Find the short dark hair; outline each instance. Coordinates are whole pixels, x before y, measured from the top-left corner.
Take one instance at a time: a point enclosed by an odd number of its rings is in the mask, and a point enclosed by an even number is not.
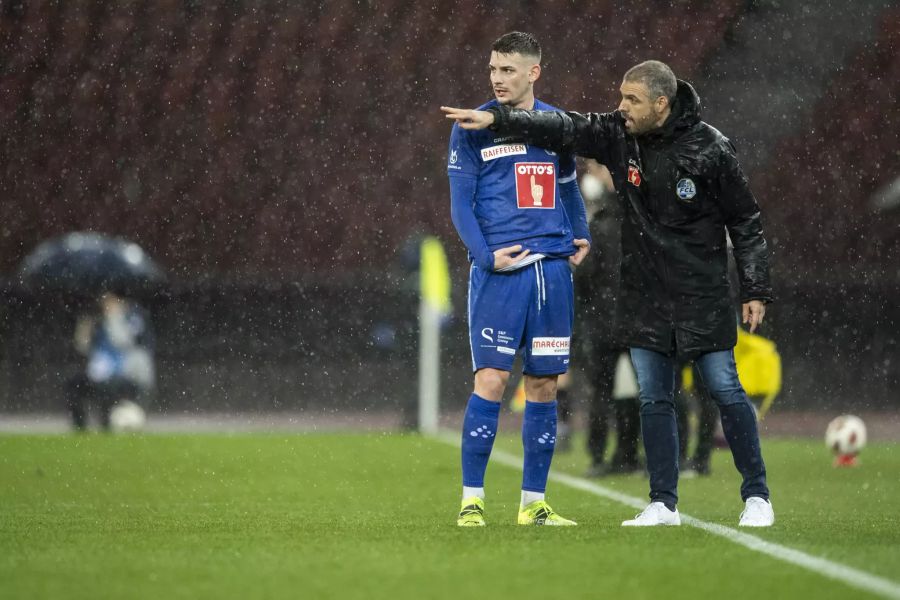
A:
[[[648,60],[634,66],[625,73],[624,80],[642,83],[647,87],[652,100],[656,100],[659,96],[664,96],[672,103],[677,92],[677,79],[669,66],[662,62],[654,60]]]
[[[532,34],[517,31],[513,31],[503,35],[492,43],[492,51],[502,54],[507,54],[518,53],[522,55],[536,58],[540,63],[541,55],[541,47],[538,41]]]

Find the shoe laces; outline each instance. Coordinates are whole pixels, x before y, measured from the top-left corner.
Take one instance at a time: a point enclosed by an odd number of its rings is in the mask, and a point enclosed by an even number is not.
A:
[[[536,520],[546,520],[555,515],[555,513],[546,501],[540,500],[542,501],[537,501],[529,511],[532,518]]]
[[[635,515],[635,520],[640,519],[643,517],[648,516],[660,512],[660,506],[664,507],[662,503],[653,502],[646,507],[642,512]]]

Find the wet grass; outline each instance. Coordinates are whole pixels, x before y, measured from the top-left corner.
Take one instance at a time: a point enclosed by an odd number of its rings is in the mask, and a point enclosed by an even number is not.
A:
[[[458,449],[413,435],[241,435],[51,436],[0,436],[0,598],[450,598],[473,597],[632,598],[869,597],[860,591],[688,527],[634,531],[618,527],[635,510],[553,482],[548,497],[561,513],[579,521],[579,528],[562,530],[515,527],[520,473],[496,463],[488,468],[488,528],[462,531],[454,526],[459,492]],[[763,444],[779,523],[759,536],[896,580],[900,561],[900,526],[895,516],[900,488],[900,445],[871,445],[857,469],[834,470],[820,442],[768,440]],[[726,452],[716,452],[712,476],[681,483],[681,510],[702,519],[734,526],[741,508],[737,477]],[[601,484],[638,497],[646,496],[646,479],[631,476],[602,479]],[[580,474],[587,465],[581,451],[558,456],[554,469]],[[516,452],[518,444],[512,434],[498,446]]]

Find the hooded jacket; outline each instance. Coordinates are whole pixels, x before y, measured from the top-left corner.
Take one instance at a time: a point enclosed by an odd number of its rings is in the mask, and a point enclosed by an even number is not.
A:
[[[700,99],[689,83],[680,80],[670,114],[662,127],[638,137],[627,134],[621,113],[529,112],[503,106],[491,108],[495,121],[491,128],[503,134],[524,136],[526,142],[559,152],[570,152],[597,160],[609,168],[624,212],[621,235],[620,292],[616,321],[620,340],[627,346],[644,348],[688,359],[712,351],[734,348],[737,336],[736,317],[729,293],[726,231],[730,238],[739,275],[741,301],[772,301],[767,244],[763,235],[759,208],[736,158],[734,145],[721,133],[700,119]]]

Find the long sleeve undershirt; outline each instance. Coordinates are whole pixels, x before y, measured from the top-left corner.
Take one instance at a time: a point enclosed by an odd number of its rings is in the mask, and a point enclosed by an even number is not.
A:
[[[494,267],[494,257],[485,240],[474,212],[474,199],[478,181],[469,177],[450,177],[451,205],[451,218],[458,233],[473,259],[476,266],[488,272],[493,271]]]
[[[577,177],[573,175],[573,179],[559,185],[560,191],[560,199],[566,211],[573,229],[573,234],[575,239],[585,239],[592,243],[587,220],[584,204],[577,181]]]

